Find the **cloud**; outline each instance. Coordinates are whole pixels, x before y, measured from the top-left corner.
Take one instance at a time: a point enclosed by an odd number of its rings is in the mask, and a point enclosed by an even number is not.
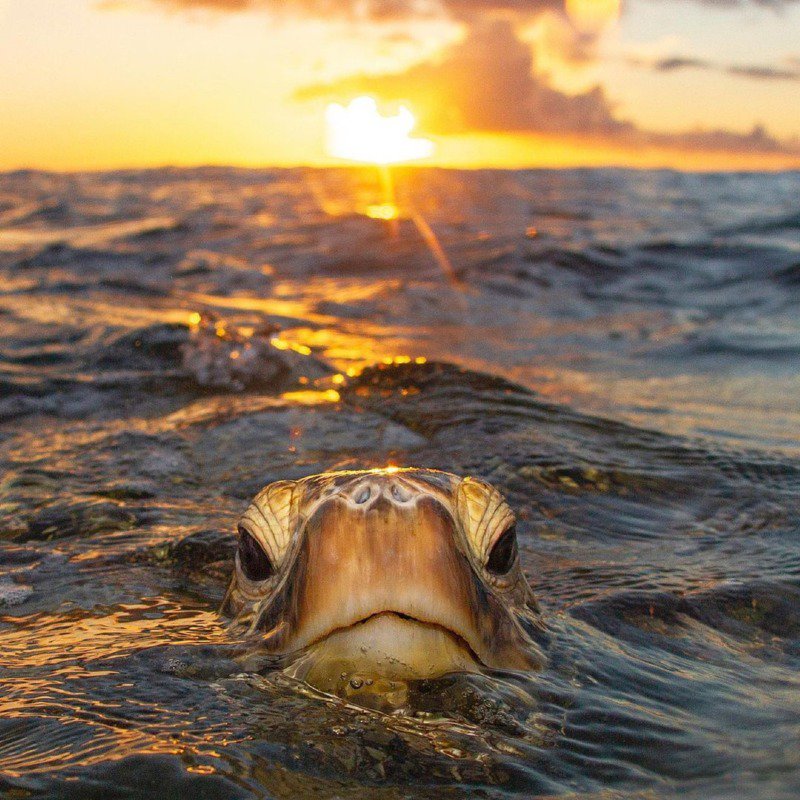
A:
[[[487,14],[499,13],[521,18],[531,18],[546,10],[563,10],[563,0],[149,0],[153,4],[184,10],[201,9],[229,12],[263,9],[282,14],[293,14],[324,18],[356,18],[372,20],[400,19],[443,14],[460,21],[476,20]]]
[[[732,75],[743,77],[753,78],[761,80],[787,80],[800,81],[800,70],[796,69],[788,69],[765,66],[732,65],[725,68],[725,72]]]
[[[568,95],[550,87],[544,79],[533,72],[533,56],[530,47],[518,38],[509,22],[497,21],[473,26],[464,40],[450,47],[441,59],[422,62],[401,73],[374,76],[356,75],[334,83],[307,87],[296,94],[298,99],[373,93],[388,99],[406,100],[414,105],[423,127],[430,133],[447,134],[469,132],[533,132],[607,134],[627,128],[629,124],[616,120],[600,86],[576,95]]]
[[[359,94],[373,94],[385,99],[410,102],[419,116],[421,130],[433,134],[485,133],[528,133],[583,137],[632,146],[647,146],[747,152],[781,152],[787,148],[759,126],[747,134],[718,130],[665,134],[643,130],[631,122],[619,118],[602,88],[598,86],[577,94],[567,94],[550,85],[546,76],[535,72],[532,48],[519,39],[510,21],[499,20],[469,27],[466,38],[448,48],[439,58],[419,63],[400,73],[350,76],[334,83],[305,87],[296,94],[297,99],[346,99]]]
[[[688,68],[695,68],[706,69],[711,67],[710,62],[701,59],[690,57],[670,57],[657,60],[652,65],[653,69],[660,72],[670,72]]]
[[[750,132],[745,134],[721,129],[690,131],[673,135],[667,134],[643,133],[644,138],[655,145],[693,150],[710,150],[727,152],[764,153],[784,153],[799,154],[800,150],[792,144],[783,143],[769,134],[763,125],[756,125]]]
[[[692,0],[695,2],[714,7],[727,8],[745,7],[749,5],[755,5],[769,8],[778,9],[791,5],[799,0]]]
[[[323,18],[338,17],[377,19],[407,18],[422,15],[442,13],[459,20],[476,20],[491,14],[500,14],[513,16],[518,19],[531,18],[546,10],[564,11],[564,0],[148,0],[153,4],[180,9],[211,9],[232,12],[261,8],[281,13],[311,15]],[[754,5],[777,10],[796,3],[800,0],[688,0],[693,3],[714,7],[732,9]],[[121,5],[135,0],[108,0],[108,5]]]
[[[388,100],[405,100],[412,104],[420,120],[420,128],[430,134],[486,133],[548,134],[579,137],[634,147],[654,147],[744,152],[800,154],[797,142],[782,143],[758,125],[748,134],[722,130],[699,130],[670,134],[648,131],[620,117],[601,85],[572,95],[553,88],[546,75],[536,72],[533,47],[520,39],[517,32],[536,19],[562,22],[558,49],[562,58],[578,62],[590,59],[601,28],[589,33],[567,17],[564,0],[100,0],[108,5],[123,5],[136,2],[182,10],[200,9],[233,12],[259,9],[283,16],[292,15],[324,19],[386,21],[447,17],[461,24],[467,37],[446,50],[440,57],[419,63],[402,72],[378,75],[358,74],[331,84],[307,86],[296,92],[295,99],[348,99],[357,94],[373,94]],[[787,59],[782,67],[718,64],[697,57],[675,56],[654,60],[632,59],[628,61],[663,73],[689,69],[712,70],[743,78],[766,80],[800,80],[800,69],[795,61]],[[732,9],[754,5],[779,10],[800,0],[681,0],[703,5]]]
[[[649,61],[634,57],[627,59],[628,63],[637,66],[646,66],[658,72],[672,72],[687,69],[696,69],[712,71],[734,76],[767,81],[800,81],[800,64],[792,66],[792,59],[787,59],[790,67],[778,67],[766,65],[720,64],[700,58],[683,56],[672,56]]]

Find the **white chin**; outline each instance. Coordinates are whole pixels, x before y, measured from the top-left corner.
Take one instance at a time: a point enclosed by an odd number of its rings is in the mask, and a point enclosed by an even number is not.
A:
[[[460,671],[477,671],[480,667],[468,646],[460,637],[441,627],[406,618],[387,612],[371,617],[367,620],[337,631],[309,647],[287,672],[323,691],[347,697],[354,691],[374,686],[377,691],[391,687],[392,682],[439,677],[448,673]]]

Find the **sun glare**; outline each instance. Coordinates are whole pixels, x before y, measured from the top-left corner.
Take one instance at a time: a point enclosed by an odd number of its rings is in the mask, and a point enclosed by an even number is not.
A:
[[[434,142],[423,138],[413,138],[409,135],[416,125],[416,119],[410,110],[404,106],[400,107],[397,114],[392,116],[383,116],[378,109],[377,103],[373,98],[364,96],[353,99],[346,107],[336,103],[330,104],[326,110],[327,148],[329,154],[335,157],[352,161],[382,165],[402,163],[429,157],[434,151]]]

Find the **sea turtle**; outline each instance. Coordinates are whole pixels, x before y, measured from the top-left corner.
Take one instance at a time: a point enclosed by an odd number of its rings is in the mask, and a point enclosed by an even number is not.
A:
[[[481,668],[528,669],[541,664],[541,655],[531,636],[539,625],[538,607],[519,563],[514,514],[498,491],[483,481],[434,470],[389,468],[374,470],[334,472],[270,484],[257,494],[240,521],[234,572],[222,607],[238,633],[253,636],[266,651],[286,658],[287,672],[326,692],[349,695],[363,687],[392,690],[410,680],[436,677],[455,671],[476,671]]]

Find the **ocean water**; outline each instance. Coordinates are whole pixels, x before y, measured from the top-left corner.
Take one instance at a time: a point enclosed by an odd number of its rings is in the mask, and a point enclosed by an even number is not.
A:
[[[27,171],[0,175],[0,787],[10,797],[528,798],[534,796],[597,797],[790,798],[800,789],[800,173],[695,175],[666,171],[396,171],[399,220],[371,219],[364,211],[381,200],[378,177],[370,170],[243,170],[203,168],[62,175]],[[391,464],[433,467],[490,480],[517,511],[522,562],[544,612],[543,671],[453,676],[414,685],[407,707],[388,715],[326,697],[251,658],[243,662],[217,610],[230,572],[234,524],[251,496],[267,482],[329,470]]]

